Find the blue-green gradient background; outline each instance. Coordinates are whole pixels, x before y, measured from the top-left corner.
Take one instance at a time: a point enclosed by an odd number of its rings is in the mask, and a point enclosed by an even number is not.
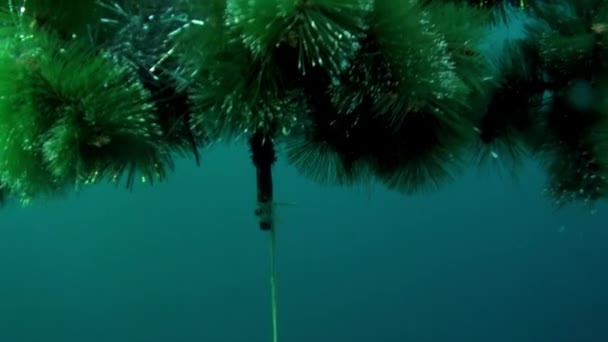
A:
[[[281,341],[300,342],[370,341],[385,342],[422,341],[515,342],[585,342],[608,341],[608,277],[606,271],[608,236],[608,207],[600,206],[595,216],[577,207],[556,212],[542,196],[544,175],[531,164],[522,171],[519,181],[488,171],[473,171],[437,193],[407,198],[378,188],[357,190],[323,188],[298,176],[293,169],[279,163],[276,172],[277,200],[298,201],[294,206],[279,208],[278,249],[280,332]],[[3,210],[0,232],[0,342],[155,342],[176,341],[241,342],[271,341],[268,275],[268,235],[257,228],[254,219],[254,174],[244,147],[217,148],[206,155],[202,169],[181,161],[171,182],[151,188],[141,186],[133,194],[108,186],[98,186],[66,199],[27,209],[10,208]]]
[[[436,193],[407,197],[375,187],[355,189],[323,188],[299,176],[295,170],[280,162],[275,171],[277,200],[298,204],[279,207],[278,250],[280,340],[287,342],[456,342],[608,342],[608,207],[602,203],[593,216],[584,208],[571,207],[558,211],[542,195],[545,177],[534,162],[524,166],[516,181],[493,169],[471,170]],[[270,342],[269,236],[257,228],[253,215],[255,195],[254,173],[245,146],[231,146],[206,151],[201,169],[181,160],[170,182],[153,187],[139,186],[133,194],[110,186],[97,186],[68,197],[22,210],[13,204],[0,212],[0,342]],[[487,43],[491,51],[498,50],[498,36]]]

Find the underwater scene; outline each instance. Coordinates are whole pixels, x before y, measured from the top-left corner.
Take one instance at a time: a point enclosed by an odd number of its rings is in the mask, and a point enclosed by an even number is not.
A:
[[[0,0],[0,342],[343,342],[608,342],[608,0]]]

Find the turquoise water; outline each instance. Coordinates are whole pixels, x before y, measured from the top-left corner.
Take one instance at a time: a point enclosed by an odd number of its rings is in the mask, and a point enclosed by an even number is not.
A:
[[[542,195],[544,176],[531,162],[516,181],[491,169],[471,171],[437,193],[406,197],[376,187],[353,190],[321,187],[298,176],[293,169],[279,162],[276,171],[276,200],[298,204],[279,208],[278,252],[280,340],[295,342],[365,341],[386,342],[408,341],[529,342],[591,342],[608,341],[608,277],[605,270],[608,257],[608,206],[601,204],[596,215],[575,206],[557,212]],[[61,342],[271,341],[268,275],[268,234],[259,230],[254,219],[254,175],[245,147],[219,147],[206,153],[200,169],[188,161],[180,162],[170,182],[150,188],[142,185],[132,193],[109,186],[98,186],[68,197],[26,209],[10,207],[1,212],[0,241],[0,342]]]
[[[279,340],[293,342],[603,342],[608,341],[608,228],[608,206],[602,202],[594,215],[584,208],[570,207],[557,211],[543,195],[545,176],[532,161],[523,168],[516,180],[494,169],[472,170],[436,193],[406,197],[377,187],[350,189],[321,187],[299,176],[294,169],[280,162],[275,171],[277,201],[297,204],[278,207]],[[84,189],[79,193],[22,210],[13,204],[0,212],[0,342],[269,342],[271,335],[269,285],[269,235],[258,229],[253,213],[255,205],[255,175],[244,145],[206,150],[200,169],[190,161],[180,161],[169,182],[152,187],[138,186],[133,193],[107,185]],[[486,43],[489,51],[499,51],[499,37],[519,34],[502,29]]]

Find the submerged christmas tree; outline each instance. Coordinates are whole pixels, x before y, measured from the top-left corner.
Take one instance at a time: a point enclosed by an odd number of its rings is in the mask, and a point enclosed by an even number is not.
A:
[[[2,76],[0,180],[4,194],[27,202],[35,198],[56,195],[83,183],[93,183],[108,177],[116,183],[123,174],[130,188],[137,178],[147,182],[163,181],[170,174],[174,152],[193,156],[198,164],[199,150],[214,142],[248,138],[258,173],[259,216],[264,229],[271,228],[272,190],[271,169],[278,145],[286,150],[286,159],[306,175],[324,184],[352,184],[375,180],[404,193],[436,188],[471,164],[470,151],[477,149],[479,157],[497,157],[511,166],[526,153],[547,162],[553,196],[561,202],[574,199],[595,201],[605,194],[604,130],[602,41],[606,30],[604,1],[546,1],[529,3],[525,11],[533,20],[526,39],[511,42],[497,66],[479,48],[495,18],[494,4],[503,12],[525,7],[523,2],[399,0],[189,1],[8,0],[2,15]],[[576,91],[589,96],[585,104],[576,104]]]
[[[503,163],[515,172],[518,161],[531,157],[543,161],[549,176],[549,194],[559,205],[578,200],[591,205],[607,196],[608,158],[608,72],[605,66],[608,24],[608,0],[488,1],[371,0],[9,0],[2,6],[0,51],[0,198],[16,198],[25,203],[66,193],[80,185],[124,178],[129,189],[138,181],[153,183],[169,177],[175,154],[191,156],[199,163],[199,152],[217,142],[246,139],[257,171],[259,225],[274,234],[272,167],[279,153],[303,174],[323,184],[350,185],[375,181],[404,194],[436,189],[463,170],[487,159]],[[480,47],[492,26],[524,11],[528,23],[525,38],[507,42],[499,61],[489,58]]]

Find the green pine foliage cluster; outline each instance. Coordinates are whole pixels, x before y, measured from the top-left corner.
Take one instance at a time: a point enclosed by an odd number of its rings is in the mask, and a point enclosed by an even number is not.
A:
[[[549,194],[559,205],[578,200],[590,204],[607,196],[608,158],[608,74],[604,64],[608,24],[608,0],[484,1],[377,0],[3,0],[0,27],[0,182],[3,194],[27,202],[68,192],[81,185],[125,178],[128,188],[140,181],[158,182],[170,175],[175,154],[191,156],[198,162],[200,153],[215,143],[246,139],[259,133],[279,146],[282,156],[303,174],[322,184],[350,185],[376,181],[405,194],[436,189],[461,171],[489,158],[514,169],[524,159],[534,157],[544,164],[549,176]],[[520,11],[528,18],[527,37],[509,42],[498,61],[489,58],[480,46],[496,23],[496,12],[508,23],[508,14]]]

